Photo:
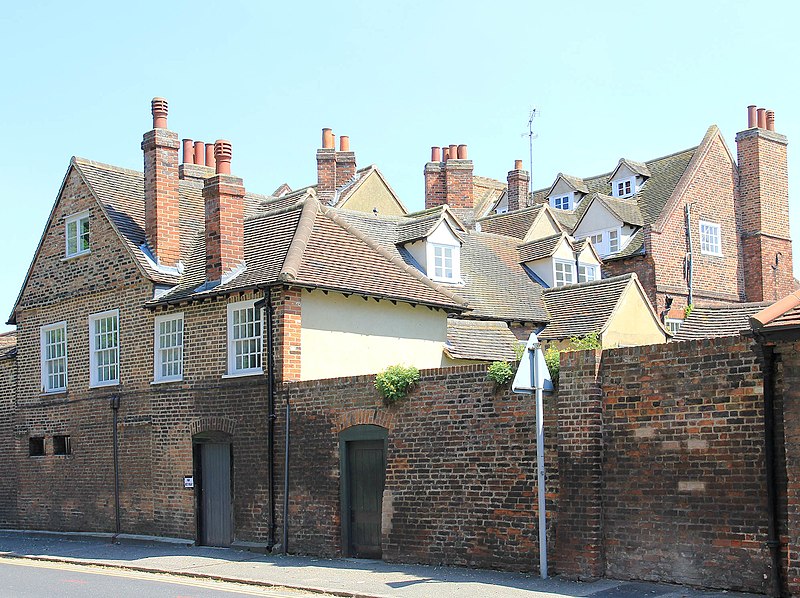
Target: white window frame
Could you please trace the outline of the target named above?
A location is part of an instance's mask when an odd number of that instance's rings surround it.
[[[618,228],[616,229],[610,229],[606,231],[608,234],[608,249],[609,251],[608,255],[611,255],[617,253],[621,250],[621,232]],[[616,244],[616,248],[614,248],[614,244]]]
[[[440,282],[455,283],[460,281],[460,246],[440,243],[428,243],[427,250],[428,267],[427,271],[430,279]],[[436,256],[437,250],[442,250],[442,274],[437,274],[436,269]],[[447,259],[443,253],[450,250],[450,269],[451,276],[446,276],[447,269],[445,260]]]
[[[700,220],[698,225],[701,253],[707,255],[722,256],[722,249],[721,228],[719,224],[707,221]],[[703,231],[705,227],[706,232]]]
[[[90,379],[90,387],[101,387],[118,385],[120,378],[120,325],[119,310],[115,309],[90,315],[88,320],[89,326]],[[99,349],[96,345],[97,341],[94,328],[95,323],[103,319],[114,317],[115,320],[116,330],[116,342],[114,346]],[[100,351],[111,351],[114,358],[113,366],[116,365],[116,378],[105,380],[99,380],[98,371],[98,355]],[[113,365],[110,363],[102,366]]]
[[[57,393],[66,392],[68,385],[68,366],[67,343],[67,325],[66,321],[56,323],[47,325],[40,327],[40,351],[41,373],[41,387],[43,393]],[[49,359],[47,353],[47,339],[48,333],[58,329],[62,330],[63,356]],[[48,370],[48,364],[52,362],[60,361],[63,360],[63,370],[64,382],[63,386],[56,386],[50,387],[50,373]]]
[[[589,238],[598,254],[603,257],[617,253],[622,250],[623,246],[622,239],[622,230],[620,226],[616,228],[606,229],[588,232],[584,235],[582,235],[581,239]],[[612,242],[616,242],[616,248],[612,250]]]
[[[264,309],[256,311],[254,306],[256,299],[227,304],[227,346],[228,364],[226,377],[234,377],[263,374],[263,341]],[[235,339],[234,320],[235,312],[239,311],[249,309],[254,310],[254,315],[259,318],[253,322],[258,322],[259,335],[240,339]],[[251,355],[257,355],[258,367],[236,368],[236,341],[255,340],[257,343],[257,351]]]
[[[630,177],[623,179],[619,179],[612,181],[612,196],[623,198],[633,196],[636,192],[636,177]],[[630,186],[630,191],[626,192],[624,188],[626,184]],[[619,189],[620,185],[624,186],[622,190]]]
[[[553,259],[553,277],[554,287],[560,287],[575,283],[575,263],[569,260]],[[558,266],[562,266],[563,274],[561,283],[559,283],[559,270]],[[566,273],[569,273],[569,280],[567,280]]]
[[[552,208],[562,210],[566,210],[568,211],[573,209],[574,205],[573,201],[574,197],[574,193],[568,193],[561,195],[555,195],[550,197],[550,204]],[[566,207],[561,207],[556,204],[564,204],[566,202]]]
[[[664,323],[665,328],[673,335],[677,333],[684,321],[684,320],[680,319],[670,318],[665,318]]]
[[[90,237],[89,210],[81,212],[65,218],[65,258],[71,258],[76,257],[90,253]],[[80,241],[82,236],[81,229],[81,225],[85,220],[87,229],[85,234],[86,238],[86,248],[80,248]],[[75,225],[75,251],[70,251],[70,229],[71,225]]]
[[[578,283],[589,282],[597,280],[597,266],[592,264],[578,263]],[[591,277],[587,276],[591,272]],[[583,273],[581,272],[583,269]]]
[[[185,322],[183,312],[164,314],[155,317],[154,324],[154,368],[153,379],[154,383],[179,381],[183,380],[184,364],[184,350],[185,331],[184,326]],[[180,322],[178,330],[168,332],[169,335],[176,335],[180,340],[179,344],[167,346],[167,347],[162,346],[161,323],[176,321]],[[162,355],[168,351],[178,351],[178,356],[177,361],[171,360],[178,364],[179,374],[165,375],[162,374]]]

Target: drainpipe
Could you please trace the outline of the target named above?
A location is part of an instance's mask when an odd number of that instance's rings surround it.
[[[289,500],[289,451],[290,429],[290,411],[289,396],[286,392],[285,429],[285,452],[284,475],[283,515],[283,537],[282,542],[284,555],[288,555],[288,522]]]
[[[686,204],[685,209],[686,230],[688,250],[686,260],[686,272],[688,287],[688,296],[687,305],[689,306],[693,305],[693,249],[691,229],[691,204]]]
[[[777,505],[777,492],[775,452],[775,421],[774,414],[775,372],[776,359],[773,346],[767,344],[766,339],[759,334],[757,338],[763,352],[764,362],[763,368],[764,432],[767,499],[768,533],[767,546],[769,547],[773,572],[770,583],[770,596],[780,598],[782,585],[781,572],[778,512]]]
[[[111,542],[116,542],[117,537],[121,532],[120,488],[118,448],[118,413],[120,405],[120,396],[113,396],[110,400],[110,404],[113,416],[113,460],[115,487],[115,534]]]
[[[275,545],[275,534],[276,528],[274,446],[274,427],[276,419],[275,408],[274,348],[273,327],[274,310],[271,300],[271,289],[267,289],[263,298],[255,303],[254,308],[259,309],[266,309],[267,355],[268,429],[268,485],[269,507],[269,532],[267,549],[270,553]]]

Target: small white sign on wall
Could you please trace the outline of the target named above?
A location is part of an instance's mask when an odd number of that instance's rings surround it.
[[[183,479],[185,488],[194,488],[194,477],[192,476],[185,476]]]

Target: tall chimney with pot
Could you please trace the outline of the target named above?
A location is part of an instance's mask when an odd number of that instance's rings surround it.
[[[774,131],[774,112],[763,109],[757,109],[756,126],[740,132],[736,135],[738,164],[737,209],[741,224],[743,277],[747,301],[774,301],[793,292],[792,248],[789,227],[789,199],[788,195],[787,138]],[[752,109],[748,106],[748,125],[752,125]]]
[[[206,281],[211,282],[221,281],[223,277],[244,264],[244,200],[245,190],[242,179],[231,175],[230,163],[232,156],[232,148],[230,142],[223,140],[217,140],[214,145],[215,168],[216,174],[205,179],[202,193],[205,207]]]
[[[350,150],[350,141],[348,136],[339,136],[340,148],[336,155],[336,181],[337,187],[344,185],[354,177],[356,173],[356,160],[355,153]]]
[[[445,177],[446,202],[450,208],[474,208],[473,161],[468,159],[467,145],[450,145],[450,158],[444,165]]]
[[[153,129],[144,134],[141,146],[143,151],[144,163],[145,237],[149,248],[158,263],[168,266],[175,266],[180,258],[180,247],[178,169],[180,142],[176,133],[167,129],[168,104],[166,99],[157,97],[152,100],[151,109],[153,120]]]
[[[507,179],[507,191],[508,211],[514,211],[528,206],[528,198],[530,177],[528,172],[524,170],[522,160],[515,160],[514,169],[508,172]]]
[[[331,128],[324,128],[322,131],[322,148],[318,149],[316,154],[317,162],[317,195],[320,201],[324,203],[328,203],[334,198],[337,183],[336,178],[336,154],[334,137]]]
[[[446,196],[444,172],[444,154],[447,153],[437,146],[431,147],[431,161],[427,163],[424,168],[425,192],[425,208],[428,209],[446,203]]]

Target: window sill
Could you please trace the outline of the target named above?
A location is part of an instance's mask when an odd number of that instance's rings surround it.
[[[263,370],[252,370],[254,371],[241,372],[230,374],[223,374],[221,379],[239,378],[246,377],[259,376],[264,374]]]
[[[64,257],[59,260],[63,262],[64,262],[73,260],[82,257],[89,255],[92,252],[89,250],[86,251],[67,256]]]
[[[179,383],[184,381],[182,377],[180,378],[173,379],[155,380],[151,381],[150,385],[158,385],[174,383]]]
[[[701,255],[705,256],[714,257],[724,257],[724,254],[720,253],[706,252],[701,250]]]
[[[100,389],[110,387],[119,386],[119,381],[113,381],[115,382],[99,383],[90,383],[89,388],[90,389]]]
[[[40,392],[40,398],[44,398],[64,396],[68,394],[67,388],[62,390]]]

